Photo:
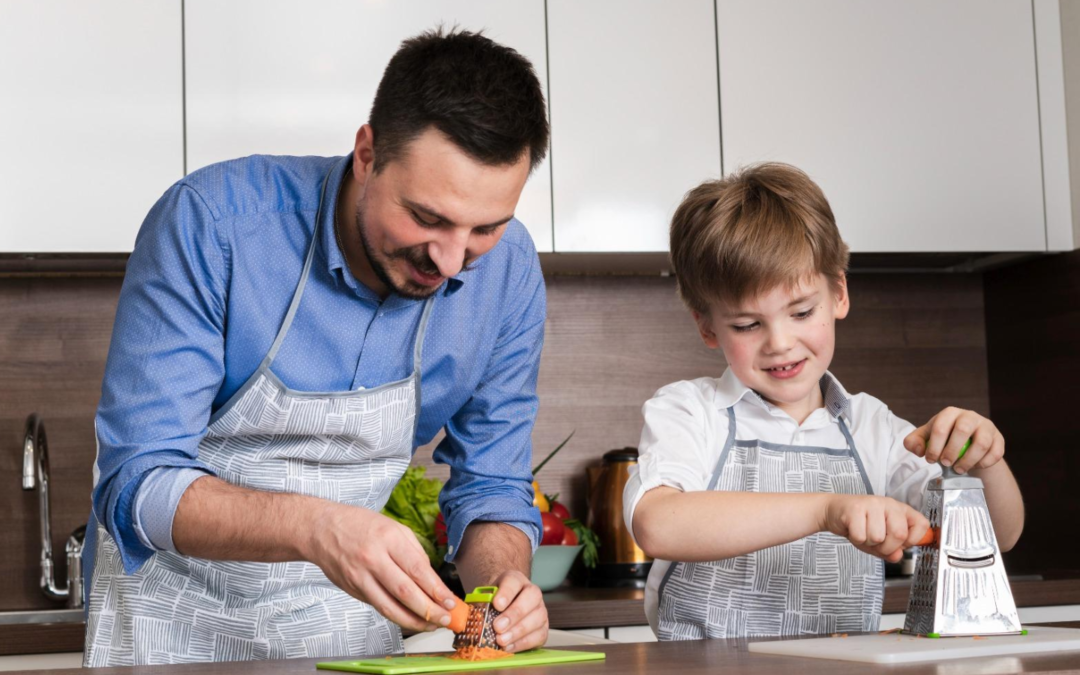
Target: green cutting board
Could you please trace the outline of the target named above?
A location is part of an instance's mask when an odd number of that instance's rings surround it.
[[[506,658],[486,661],[467,661],[451,659],[445,655],[422,655],[316,663],[319,669],[387,675],[495,669],[557,663],[598,660],[604,660],[605,654],[601,652],[593,652],[538,649],[519,653]]]

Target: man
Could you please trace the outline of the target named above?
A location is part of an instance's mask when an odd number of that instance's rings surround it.
[[[402,651],[400,627],[426,631],[448,623],[452,594],[437,578],[411,531],[378,513],[417,447],[447,429],[434,457],[452,468],[440,502],[449,527],[450,554],[466,586],[498,585],[498,641],[510,652],[540,646],[547,637],[547,616],[539,590],[529,583],[530,559],[541,529],[530,486],[530,435],[536,412],[535,386],[545,318],[545,293],[536,251],[513,212],[529,173],[544,157],[549,136],[543,94],[530,64],[520,55],[477,34],[429,32],[406,41],[385,70],[368,122],[358,130],[352,155],[342,158],[251,157],[206,167],[174,185],[152,209],[141,230],[123,284],[96,423],[99,444],[87,552],[87,666],[274,658],[372,655]]]

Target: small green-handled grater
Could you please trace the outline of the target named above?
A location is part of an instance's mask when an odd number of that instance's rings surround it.
[[[469,614],[466,624],[465,630],[455,636],[453,647],[459,649],[469,647],[486,648],[502,650],[496,641],[496,635],[493,625],[494,621],[501,614],[491,604],[499,588],[492,586],[475,588],[472,593],[466,594],[465,601],[469,606]]]

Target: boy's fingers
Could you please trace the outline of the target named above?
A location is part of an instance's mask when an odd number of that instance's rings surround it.
[[[961,411],[954,421],[946,443],[943,449],[939,460],[943,466],[952,466],[961,459],[959,455],[964,445],[973,438],[974,433],[985,420],[976,413],[969,411]]]
[[[1001,461],[1005,451],[1005,441],[1003,436],[998,430],[993,433],[994,439],[990,449],[979,463],[978,468],[988,468]]]
[[[906,436],[903,443],[906,449],[916,455],[921,457],[925,455],[926,447],[930,433],[929,428],[933,420],[914,430]]]
[[[937,414],[929,424],[930,428],[930,433],[925,455],[926,460],[931,463],[936,463],[941,459],[943,450],[953,430],[954,424],[960,412],[959,410],[949,407]]]
[[[866,539],[867,546],[878,546],[884,543],[887,539],[887,526],[885,513],[870,513],[867,518]]]
[[[959,473],[963,474],[980,463],[991,449],[994,441],[994,432],[989,425],[980,425],[971,436],[971,445],[962,457],[955,462],[954,469]]]

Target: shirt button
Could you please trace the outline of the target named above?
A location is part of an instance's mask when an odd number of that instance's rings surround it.
[[[453,554],[454,548],[454,547],[455,546],[451,545],[449,546],[448,547],[448,554]]]

